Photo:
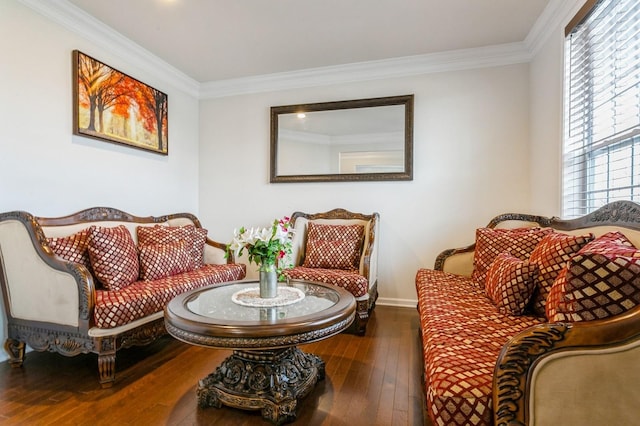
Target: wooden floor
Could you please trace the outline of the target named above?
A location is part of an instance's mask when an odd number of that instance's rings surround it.
[[[197,408],[195,389],[197,381],[212,372],[232,352],[191,346],[167,337],[149,346],[128,349],[118,352],[115,385],[109,389],[100,389],[97,378],[97,357],[92,354],[69,358],[53,353],[28,352],[23,368],[12,369],[7,362],[0,363],[0,425],[268,425],[257,411],[245,411],[229,408]],[[317,343],[301,346],[303,350],[320,356],[326,362],[326,378],[318,384],[312,392],[298,403],[296,425],[429,425],[428,420],[423,420],[422,405],[423,395],[420,383],[420,354],[418,336],[418,318],[416,309],[376,306],[365,336],[341,334]]]

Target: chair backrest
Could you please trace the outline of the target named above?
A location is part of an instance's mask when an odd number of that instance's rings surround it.
[[[304,262],[307,237],[307,230],[309,222],[324,224],[349,225],[354,224],[360,224],[364,226],[364,237],[359,266],[359,272],[368,279],[370,284],[375,283],[377,278],[378,237],[379,223],[379,214],[375,212],[371,214],[354,213],[343,209],[336,209],[321,213],[311,213],[296,212],[292,214],[291,220],[295,230],[295,235],[293,241],[291,260],[294,266],[299,266]]]

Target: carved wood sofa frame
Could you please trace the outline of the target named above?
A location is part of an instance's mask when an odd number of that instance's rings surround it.
[[[4,346],[9,356],[9,362],[12,367],[21,367],[25,357],[25,344],[38,351],[56,352],[66,356],[73,356],[83,353],[97,353],[98,359],[99,379],[102,387],[110,387],[115,379],[115,359],[117,351],[127,347],[145,345],[166,334],[163,312],[159,312],[112,329],[99,329],[94,326],[93,314],[96,284],[92,275],[85,267],[77,263],[65,261],[55,255],[47,242],[47,237],[43,229],[83,224],[85,228],[92,224],[103,223],[107,226],[149,224],[169,224],[173,226],[194,225],[201,228],[199,220],[192,214],[180,213],[156,217],[139,217],[113,208],[95,207],[67,216],[55,218],[36,217],[24,211],[13,211],[0,214],[0,285],[2,289],[7,322],[7,337]],[[66,324],[50,322],[45,318],[33,319],[16,315],[11,303],[12,299],[10,274],[5,263],[9,252],[18,239],[24,252],[42,265],[45,274],[55,276],[58,284],[66,284],[66,288],[77,286],[77,318],[71,318]],[[205,263],[233,263],[233,255],[225,260],[226,244],[207,239],[205,247]],[[5,238],[2,232],[2,226],[13,227],[12,232],[20,234],[19,238]],[[33,274],[35,280],[44,275]]]
[[[492,403],[495,425],[537,425],[632,424],[637,423],[640,412],[637,388],[640,378],[640,305],[622,314],[604,320],[570,323],[546,323],[530,328],[515,336],[504,345],[498,358],[494,372]],[[617,200],[585,216],[571,220],[523,214],[503,214],[493,219],[487,227],[500,227],[535,226],[550,227],[562,232],[573,233],[594,232],[597,236],[612,230],[621,230],[636,246],[640,248],[640,204]],[[474,245],[462,248],[443,251],[436,259],[435,269],[448,271],[450,267],[459,268],[460,263],[455,260],[456,256],[473,257]],[[567,393],[572,393],[575,401],[567,401]]]
[[[366,233],[360,263],[360,274],[364,276],[369,283],[367,296],[356,299],[356,316],[354,322],[347,331],[351,333],[364,335],[370,314],[374,308],[378,295],[377,270],[379,219],[379,213],[375,212],[369,215],[360,213],[356,213],[340,208],[325,212],[312,214],[297,211],[292,214],[291,222],[297,232],[292,254],[294,266],[300,266],[304,260],[306,239],[306,227],[300,226],[303,218],[306,222],[311,221],[318,221],[326,223],[338,223],[342,221],[362,221],[367,223],[365,229]],[[305,234],[299,235],[301,231]]]

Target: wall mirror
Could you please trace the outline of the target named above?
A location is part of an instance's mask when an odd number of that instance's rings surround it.
[[[271,107],[271,131],[270,182],[382,181],[387,180],[413,180],[413,95]]]

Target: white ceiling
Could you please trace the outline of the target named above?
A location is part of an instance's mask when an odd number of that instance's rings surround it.
[[[108,0],[67,0],[200,83],[339,65],[519,42],[523,42],[550,0]]]

